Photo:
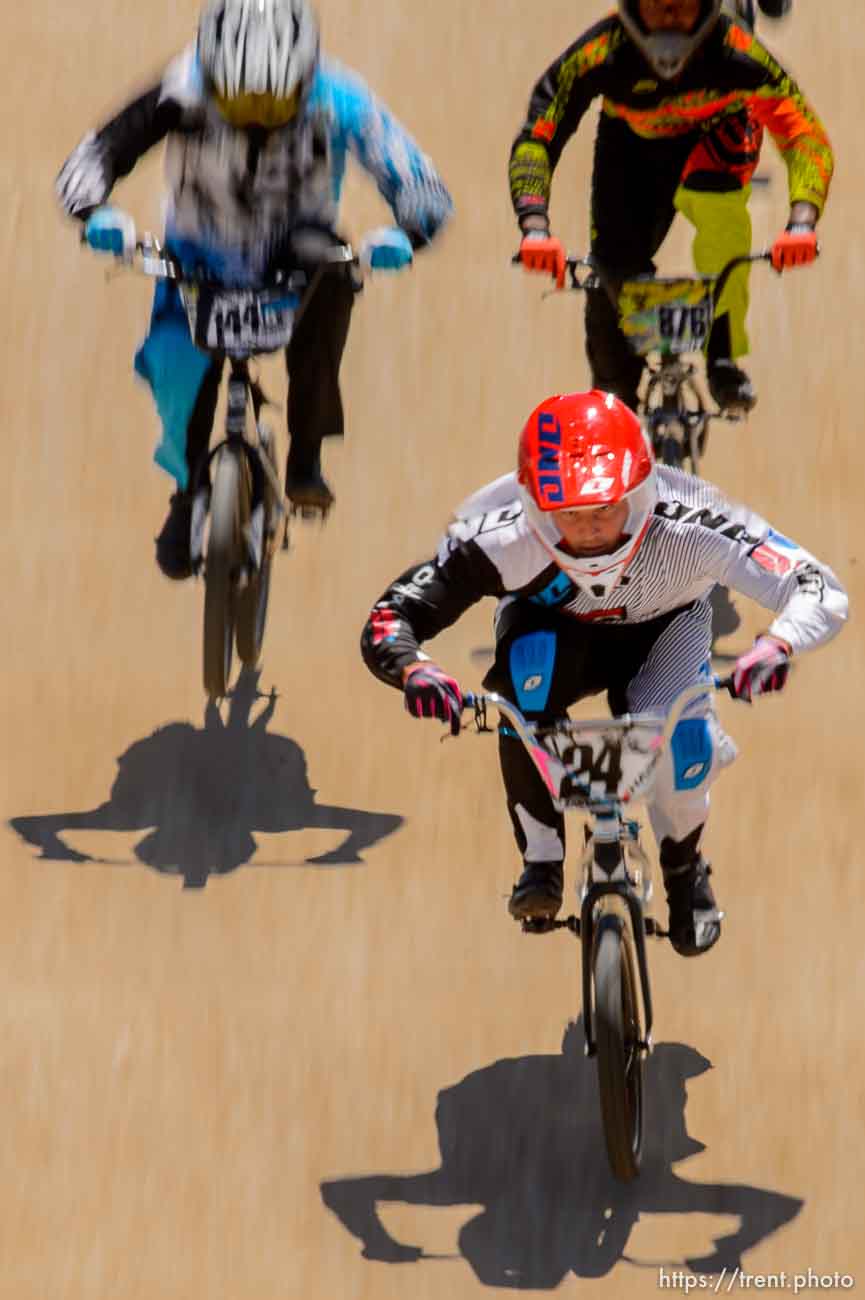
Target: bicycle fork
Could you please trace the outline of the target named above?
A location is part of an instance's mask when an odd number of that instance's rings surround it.
[[[260,413],[265,400],[261,391],[250,377],[247,362],[233,361],[229,380],[224,439],[208,453],[206,460],[207,472],[199,471],[193,506],[191,530],[191,553],[193,572],[199,573],[203,564],[205,528],[211,493],[209,465],[224,448],[230,448],[246,462],[251,482],[251,498],[248,516],[243,523],[243,535],[248,561],[246,568],[250,573],[261,570],[266,545],[275,550],[271,537],[265,538],[266,511],[265,506],[266,485],[269,489],[276,519],[281,519],[286,513],[282,490],[272,459],[272,434],[261,424]],[[247,403],[250,397],[262,452],[248,442],[246,436]]]
[[[622,820],[616,812],[597,814],[586,844],[580,917],[575,928],[581,940],[582,998],[586,1056],[594,1056],[597,1050],[592,995],[594,938],[598,921],[602,915],[616,915],[632,936],[636,955],[644,1014],[645,1038],[637,1045],[641,1051],[650,1052],[652,1044],[653,1011],[645,941],[646,934],[661,933],[654,920],[644,915],[644,908],[651,896],[649,861],[638,840],[638,822]],[[629,856],[633,865],[629,872]]]

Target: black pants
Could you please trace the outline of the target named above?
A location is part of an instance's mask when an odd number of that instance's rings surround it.
[[[498,628],[495,662],[484,679],[484,686],[513,702],[530,721],[551,722],[564,716],[569,706],[586,697],[606,692],[610,711],[615,716],[627,711],[626,689],[646,662],[657,640],[679,614],[677,610],[640,624],[589,624],[518,601],[504,609]],[[509,813],[520,853],[526,854],[527,840],[519,808],[551,832],[549,842],[559,841],[561,850],[550,850],[550,861],[564,855],[564,817],[553,808],[549,794],[521,740],[509,734],[505,723],[499,734],[499,757]]]
[[[674,199],[693,151],[707,137],[693,133],[662,140],[647,140],[640,137],[624,122],[601,114],[596,138],[592,185],[592,252],[614,281],[654,272],[654,257],[667,235],[676,213]],[[645,362],[633,352],[619,327],[617,309],[605,291],[587,293],[585,317],[587,354],[595,387],[614,393],[634,409],[637,404],[637,391]],[[710,174],[690,176],[687,183],[696,189],[731,190],[741,186],[742,180],[736,169],[739,159],[731,154],[729,174],[720,166]],[[708,355],[724,353],[723,335],[729,326],[723,316],[715,322]],[[728,118],[718,131],[728,131],[732,125]],[[740,130],[745,135],[746,114]]]
[[[339,381],[339,371],[348,334],[355,290],[348,273],[334,270],[322,276],[298,322],[285,356],[289,381],[288,400],[289,460],[293,468],[302,472],[316,462],[323,437],[343,435],[344,420]],[[204,378],[187,430],[186,457],[192,475],[207,451],[214,419],[223,365],[223,360],[214,360]]]

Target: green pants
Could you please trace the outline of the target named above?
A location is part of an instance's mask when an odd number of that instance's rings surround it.
[[[679,186],[674,199],[675,208],[696,228],[692,248],[694,266],[700,275],[716,276],[732,257],[748,254],[751,249],[752,227],[748,206],[751,190],[749,185],[726,192],[694,190],[684,186]],[[750,351],[746,323],[749,300],[749,268],[747,264],[736,269],[728,279],[716,309],[716,319],[727,314],[729,326],[731,358],[739,357]]]

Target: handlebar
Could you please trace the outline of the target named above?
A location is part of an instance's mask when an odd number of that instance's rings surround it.
[[[660,736],[660,742],[665,745],[670,739],[684,712],[693,701],[708,692],[728,691],[732,698],[736,698],[732,676],[723,677],[715,676],[709,680],[687,687],[678,695],[667,715]],[[657,714],[623,714],[615,717],[562,722],[562,730],[582,732],[586,734],[607,732],[613,730],[625,731],[640,726],[657,727],[662,720]],[[535,728],[515,705],[497,693],[479,694],[467,691],[463,696],[463,709],[484,713],[487,706],[493,705],[512,724],[519,733],[524,732],[527,738],[531,739]]]
[[[246,289],[249,285],[232,285],[216,278],[212,273],[201,270],[186,270],[176,255],[164,248],[156,237],[150,233],[146,233],[137,242],[133,259],[124,263],[129,268],[149,277],[170,280],[177,284],[207,285],[224,289]],[[337,266],[360,267],[359,259],[350,244],[341,244],[325,249],[322,256],[312,259],[318,273]],[[266,283],[258,283],[254,286],[257,291],[290,287],[293,278],[298,272],[297,266],[276,269],[272,279]]]
[[[489,706],[495,707],[524,746],[557,807],[571,806],[575,797],[581,807],[588,807],[599,801],[604,806],[609,806],[610,800],[628,804],[634,798],[645,797],[658,763],[685,711],[694,701],[712,691],[727,689],[733,694],[731,679],[714,677],[683,689],[665,718],[652,714],[628,714],[606,719],[564,720],[551,727],[540,727],[529,722],[515,705],[496,693],[484,694],[467,693],[463,698],[463,708],[474,710],[476,727],[479,732],[494,730],[487,725],[486,712]],[[555,737],[566,737],[577,751],[594,737],[599,737],[604,746],[615,746],[620,755],[629,735],[642,729],[652,732],[652,736],[637,748],[646,760],[618,791],[608,787],[606,795],[595,795],[585,777],[581,775],[574,784],[576,773],[569,765],[566,753],[556,746]]]
[[[612,276],[603,265],[590,255],[580,257],[569,254],[564,264],[571,282],[560,291],[591,291],[602,290],[606,292],[614,306],[618,305],[619,292],[623,283],[635,280],[663,282],[671,278],[654,275],[626,276],[620,278]],[[764,249],[731,258],[716,276],[706,276],[690,277],[708,286],[714,285],[712,294],[713,308],[717,304],[730,276],[739,266],[759,262],[771,263],[771,249]],[[521,265],[521,255],[518,251],[511,260],[513,265]],[[671,277],[676,280],[685,280],[689,277]],[[586,274],[581,279],[580,270],[585,270]],[[560,292],[557,287],[551,292]]]

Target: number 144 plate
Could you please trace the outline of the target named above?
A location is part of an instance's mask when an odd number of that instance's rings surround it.
[[[298,300],[297,295],[286,290],[214,290],[204,286],[183,286],[182,293],[192,335],[197,346],[206,351],[242,356],[276,351],[288,345],[291,339]]]

